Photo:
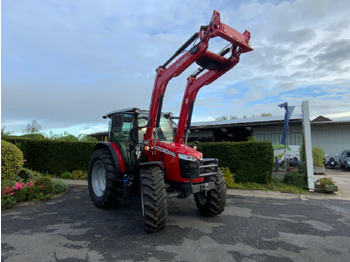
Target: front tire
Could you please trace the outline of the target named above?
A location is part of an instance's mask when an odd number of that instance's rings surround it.
[[[167,223],[167,197],[165,185],[163,172],[161,168],[157,166],[151,166],[151,167],[140,168],[140,183],[142,212],[144,224],[144,230],[148,232],[156,232],[161,229],[165,227]]]
[[[116,165],[110,152],[108,149],[99,149],[94,152],[92,156],[89,164],[88,175],[88,185],[91,198],[95,205],[99,208],[106,208],[115,206],[119,201],[117,200],[118,194],[118,184],[117,182],[119,174],[117,170]]]
[[[223,174],[221,170],[219,170],[218,174],[210,179],[210,181],[215,183],[215,188],[207,192],[206,196],[204,192],[195,193],[194,198],[198,209],[202,215],[209,216],[215,216],[220,214],[224,211],[226,203],[226,183],[224,179]]]

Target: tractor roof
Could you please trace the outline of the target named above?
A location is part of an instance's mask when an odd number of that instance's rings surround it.
[[[124,108],[126,109],[121,109],[112,111],[107,113],[108,114],[104,115],[103,116],[104,119],[109,118],[113,115],[115,114],[122,113],[144,113],[148,114],[149,112],[149,110],[142,110],[138,108]],[[168,113],[162,113],[162,115],[168,116],[170,115],[171,117],[172,113],[170,112],[166,112]]]
[[[109,112],[105,115],[103,115],[104,120],[105,118],[109,118],[113,115],[119,113],[133,113],[137,112],[138,113],[143,112],[146,110],[142,110],[138,108],[127,108],[123,109],[120,109]]]

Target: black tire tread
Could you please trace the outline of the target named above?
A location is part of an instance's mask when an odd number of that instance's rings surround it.
[[[223,175],[221,171],[219,171],[217,176],[211,178],[210,181],[213,181],[215,184],[215,188],[211,190],[207,193],[207,196],[205,204],[201,203],[198,198],[200,197],[199,194],[203,194],[203,192],[198,193],[194,194],[196,205],[201,214],[207,216],[215,216],[220,214],[224,211],[226,203],[226,183],[224,179]]]
[[[143,195],[143,199],[144,211],[143,217],[144,221],[144,227],[145,231],[150,232],[156,232],[165,227],[167,223],[167,198],[165,185],[162,168],[155,166],[144,168],[140,169],[140,176]]]

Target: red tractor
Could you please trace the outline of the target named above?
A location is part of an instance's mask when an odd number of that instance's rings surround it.
[[[144,225],[145,230],[154,232],[166,226],[167,220],[167,199],[171,197],[186,198],[193,193],[197,208],[204,216],[216,216],[224,211],[226,200],[226,186],[223,175],[218,166],[218,160],[211,158],[203,158],[203,154],[197,151],[195,146],[187,146],[187,139],[191,121],[191,117],[196,96],[200,88],[209,84],[231,69],[238,63],[241,54],[254,50],[249,46],[250,33],[246,30],[243,35],[220,21],[220,14],[215,10],[208,26],[201,26],[199,32],[195,33],[166,63],[157,68],[155,81],[149,111],[132,108],[114,111],[107,114],[103,118],[109,118],[109,127],[108,142],[102,142],[97,144],[89,164],[88,175],[88,180],[90,195],[95,205],[100,208],[105,208],[113,206],[131,196],[140,195]],[[163,99],[168,82],[174,77],[179,75],[195,61],[200,67],[192,74],[188,78],[175,136],[173,126],[173,118],[171,113],[162,113],[162,107]],[[230,44],[217,54],[208,50],[209,40],[216,37],[221,37]],[[177,59],[171,63],[179,54],[183,54]],[[192,43],[192,47],[185,51]]]

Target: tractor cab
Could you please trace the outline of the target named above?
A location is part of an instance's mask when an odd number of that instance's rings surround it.
[[[133,169],[136,164],[147,161],[143,153],[145,145],[144,136],[146,132],[148,124],[148,110],[141,110],[137,108],[128,108],[125,109],[113,111],[105,115],[103,118],[109,118],[108,141],[117,145],[123,156],[127,169]],[[153,139],[164,142],[174,142],[174,135],[173,124],[171,120],[171,113],[166,114],[161,114],[159,125],[156,132],[154,132]]]

